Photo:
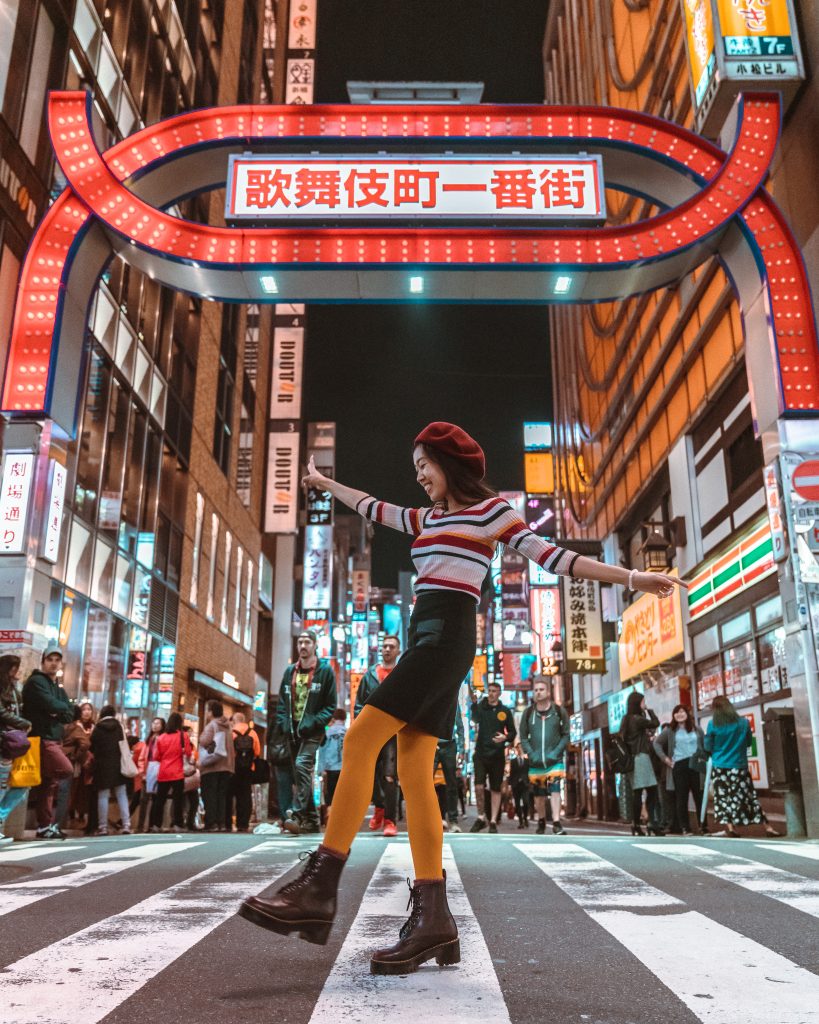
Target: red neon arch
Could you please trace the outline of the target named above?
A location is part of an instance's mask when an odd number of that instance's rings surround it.
[[[500,268],[581,268],[588,272],[629,267],[633,281],[623,295],[658,286],[648,279],[647,268],[685,256],[682,272],[709,255],[731,222],[754,238],[762,280],[767,286],[779,365],[780,408],[785,415],[819,408],[819,352],[804,266],[784,219],[761,186],[773,155],[778,134],[779,110],[777,97],[754,96],[741,105],[736,143],[730,156],[674,124],[634,112],[596,108],[492,107],[375,110],[371,107],[230,107],[187,113],[145,129],[100,155],[89,127],[89,97],[84,93],[53,93],[49,105],[49,123],[55,150],[70,184],[48,212],[35,235],[21,274],[3,395],[4,412],[46,415],[55,382],[55,343],[65,313],[67,275],[89,229],[99,225],[148,256],[198,270],[239,272],[274,267],[362,265],[387,267],[420,264],[445,270],[458,265],[481,271]],[[152,170],[198,147],[315,137],[340,139],[361,138],[560,139],[623,147],[664,161],[703,184],[678,205],[655,218],[615,228],[570,230],[360,229],[355,228],[245,229],[211,227],[181,220],[154,208],[134,193]]]

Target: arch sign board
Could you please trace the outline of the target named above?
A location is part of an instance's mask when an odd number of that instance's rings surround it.
[[[742,309],[756,426],[763,431],[780,417],[819,413],[819,358],[816,329],[802,256],[784,219],[763,186],[777,143],[781,116],[778,94],[741,95],[734,109],[734,142],[729,154],[673,122],[616,108],[540,106],[233,106],[192,111],[149,126],[101,153],[91,130],[91,96],[83,92],[53,92],[48,103],[49,136],[67,184],[37,228],[21,273],[3,387],[2,411],[11,418],[46,419],[70,436],[76,429],[89,307],[103,269],[116,254],[166,286],[214,300],[244,302],[595,302],[625,297],[675,282],[710,256],[717,255],[733,282]],[[167,211],[194,193],[226,187],[230,179],[227,227],[190,222]],[[636,223],[602,226],[604,186],[650,198],[662,212]]]

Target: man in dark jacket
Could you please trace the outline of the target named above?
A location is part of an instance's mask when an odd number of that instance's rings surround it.
[[[57,646],[46,647],[42,657],[41,668],[31,673],[23,688],[23,716],[32,723],[30,735],[40,737],[41,757],[41,784],[36,797],[37,838],[67,838],[59,827],[55,802],[61,782],[73,776],[73,767],[62,749],[63,726],[73,721],[73,708],[68,696],[57,680],[62,664],[62,652]]]
[[[485,786],[488,777],[491,805],[490,832],[497,833],[497,818],[500,810],[501,794],[506,758],[505,749],[514,743],[517,734],[512,711],[500,702],[501,686],[498,682],[490,682],[487,687],[487,696],[478,702],[474,698],[471,707],[471,718],[476,732],[473,763],[475,788],[478,817],[471,827],[470,832],[478,832],[487,827],[485,808]]]
[[[373,796],[374,814],[369,823],[369,829],[374,832],[383,827],[383,834],[388,837],[397,835],[398,799],[399,787],[397,773],[397,739],[393,736],[382,748],[376,764]],[[400,639],[394,635],[387,635],[382,642],[382,656],[380,664],[370,668],[361,679],[355,701],[355,716],[360,713],[369,697],[393,670],[400,654]]]
[[[561,782],[566,777],[564,757],[570,734],[570,725],[568,713],[553,702],[550,682],[538,676],[533,683],[533,701],[523,713],[520,723],[520,740],[522,748],[529,760],[529,778],[532,785],[536,813],[538,817],[537,834],[545,833],[546,795],[550,797],[554,834],[566,834],[560,820],[561,798]]]
[[[329,662],[316,656],[317,637],[314,632],[308,630],[301,633],[297,640],[298,660],[286,669],[281,684],[275,724],[283,737],[289,738],[291,745],[295,798],[292,816],[285,820],[284,828],[293,834],[313,834],[321,832],[313,795],[315,763],[318,749],[337,701],[336,682]]]

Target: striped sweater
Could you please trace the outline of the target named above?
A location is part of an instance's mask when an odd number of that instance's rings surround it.
[[[379,501],[368,496],[358,503],[355,510],[369,520],[414,536],[412,558],[417,570],[415,592],[450,590],[468,593],[479,602],[482,585],[498,543],[507,545],[554,574],[569,575],[578,555],[550,544],[529,530],[507,501],[499,497],[493,497],[451,514],[436,507],[418,509],[404,508]]]

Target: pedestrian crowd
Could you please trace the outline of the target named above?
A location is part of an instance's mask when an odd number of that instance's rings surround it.
[[[20,690],[21,659],[13,655],[0,656],[0,838],[2,840],[10,813],[32,793],[37,839],[65,839],[69,828],[81,829],[85,835],[106,836],[113,829],[126,836],[135,831],[158,833],[165,830],[166,819],[171,830],[229,832],[249,832],[253,803],[253,786],[270,780],[270,770],[255,728],[240,711],[227,718],[219,700],[207,701],[204,728],[196,745],[190,729],[179,712],[153,719],[146,740],[127,733],[113,705],[104,705],[98,713],[90,702],[72,703],[59,681],[62,667],[62,651],[54,647],[45,649],[39,668],[32,672]],[[12,768],[24,760],[19,779]],[[34,765],[36,769],[28,779],[24,773]]]
[[[67,827],[92,835],[172,830],[219,832],[249,832],[254,810],[254,786],[274,781],[272,805],[278,808],[278,831],[295,835],[319,834],[331,809],[343,759],[348,714],[339,707],[331,662],[317,655],[317,636],[307,629],[297,638],[297,658],[284,672],[275,718],[264,754],[254,725],[240,711],[228,716],[220,700],[207,700],[198,744],[180,713],[154,718],[145,740],[127,733],[112,704],[97,710],[89,701],[73,705],[60,683],[62,656],[58,647],[48,648],[20,691],[21,659],[12,655],[0,656],[0,837],[12,810],[32,793],[37,838],[65,838]],[[738,825],[764,824],[768,835],[777,835],[759,804],[748,769],[751,727],[724,696],[715,699],[706,733],[694,721],[690,707],[679,704],[663,727],[639,691],[630,693],[610,759],[630,809],[633,835],[708,834],[701,814],[705,771],[711,758],[715,821],[724,826],[720,834],[736,837]],[[536,834],[566,834],[560,813],[570,731],[568,713],[554,701],[549,678],[535,677],[532,701],[516,722],[497,682],[488,683],[485,697],[472,692],[469,712],[474,740],[471,767],[466,763],[463,718],[457,714],[451,738],[438,740],[432,768],[444,831],[461,832],[472,785],[478,814],[469,831],[496,833],[504,811],[523,831],[535,823]],[[396,738],[385,743],[376,762],[369,830],[393,837],[403,815]],[[397,664],[402,649],[399,636],[384,637],[380,662],[363,675],[352,705],[356,716]],[[12,778],[12,762],[34,739],[39,745],[39,778],[34,788]],[[267,808],[259,808],[256,820],[265,820]]]

